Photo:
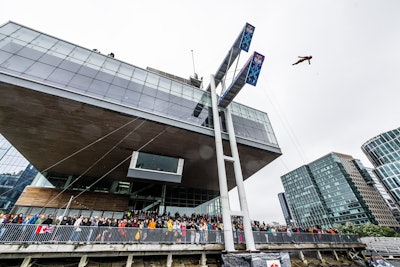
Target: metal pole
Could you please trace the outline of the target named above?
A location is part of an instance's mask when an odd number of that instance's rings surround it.
[[[218,109],[217,102],[217,97],[215,84],[215,80],[212,74],[210,78],[211,91],[211,95],[214,126],[214,130],[216,151],[218,172],[219,183],[220,193],[221,209],[223,221],[223,229],[225,245],[225,251],[235,251],[234,244],[232,228],[231,219],[228,190],[226,174],[222,140],[220,122]]]
[[[64,211],[63,216],[62,214],[63,218],[65,216],[67,212],[70,207],[71,204],[74,197],[72,194],[65,210]]]
[[[231,108],[229,104],[226,109],[226,124],[229,136],[230,145],[231,149],[232,157],[234,159],[233,163],[236,182],[242,214],[243,214],[243,223],[246,245],[247,250],[252,251],[256,251],[254,240],[249,213],[247,202],[246,194],[244,186],[243,177],[237,145],[233,126]]]
[[[71,204],[74,197],[72,194],[65,210],[64,211],[63,216],[62,214],[62,218],[57,225],[56,229],[54,231],[52,238],[52,240],[55,240],[56,234],[58,230],[59,226],[60,226],[63,219],[66,215],[68,210],[69,209]]]
[[[196,79],[197,79],[196,74],[195,67],[194,54],[192,49],[191,51],[192,55],[192,59],[194,74]]]

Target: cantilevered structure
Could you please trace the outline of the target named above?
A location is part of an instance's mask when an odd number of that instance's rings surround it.
[[[145,209],[160,211],[160,207],[196,207],[218,196],[219,190],[210,92],[195,86],[188,80],[149,68],[145,69],[129,64],[118,59],[71,43],[12,22],[0,26],[0,132],[54,185],[54,189],[45,189],[47,197],[41,197],[42,203],[26,190],[17,206],[24,207],[44,204],[48,207],[59,208],[66,203],[50,197],[63,190],[70,195],[81,194],[81,209],[108,210],[107,204],[101,207],[98,201],[85,200],[85,195],[103,193],[101,198],[109,203],[118,198],[126,198],[126,208]],[[243,176],[247,179],[279,156],[281,152],[266,113],[232,101],[230,105]],[[224,122],[225,111],[220,109],[223,144],[227,149],[230,145]],[[227,164],[226,174],[229,189],[236,187],[233,168]],[[201,112],[194,112],[200,102],[202,108]],[[71,193],[72,189],[80,192]]]

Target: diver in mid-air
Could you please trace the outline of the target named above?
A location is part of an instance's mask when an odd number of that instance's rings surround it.
[[[307,60],[308,60],[308,63],[311,64],[310,59],[311,61],[312,57],[311,55],[309,56],[301,56],[297,57],[300,59],[298,61],[292,64],[293,65],[295,65]]]

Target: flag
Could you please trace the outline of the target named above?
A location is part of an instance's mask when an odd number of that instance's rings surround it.
[[[53,232],[55,228],[54,226],[40,225],[38,226],[37,227],[35,233],[38,234],[51,233]]]

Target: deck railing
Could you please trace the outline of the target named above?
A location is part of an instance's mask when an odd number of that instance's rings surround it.
[[[223,231],[206,230],[198,231],[200,230],[190,229],[178,231],[169,231],[165,228],[147,229],[126,227],[122,228],[117,227],[91,226],[83,226],[77,227],[65,225],[60,226],[52,225],[42,225],[4,224],[0,226],[0,243],[15,244],[28,244],[41,243],[90,244],[113,243],[121,244],[128,243],[139,243],[143,244],[150,243],[173,244],[220,244],[224,243]],[[357,235],[339,234],[331,234],[321,233],[317,234],[309,233],[294,233],[278,232],[274,233],[263,231],[253,231],[255,243],[259,244],[272,243],[362,243]],[[234,231],[234,239],[236,243],[245,243],[244,234],[242,231]]]

